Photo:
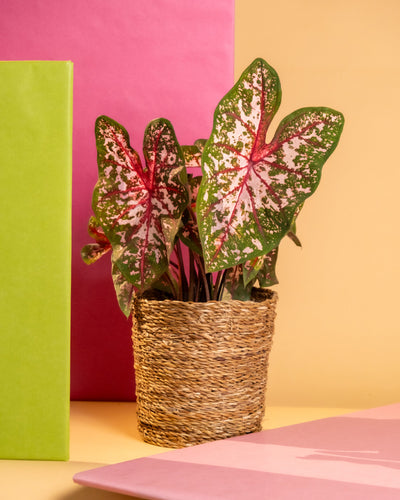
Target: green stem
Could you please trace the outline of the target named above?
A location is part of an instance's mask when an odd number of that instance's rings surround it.
[[[173,280],[170,275],[169,272],[170,271],[166,271],[163,276],[163,277],[167,283],[168,282],[169,285],[174,299],[177,300],[177,290]]]
[[[194,257],[193,252],[190,248],[189,250],[190,270],[189,285],[188,300],[190,301],[194,301],[195,297],[195,286],[198,281],[198,277],[196,271],[194,261]]]
[[[207,276],[205,272],[204,261],[199,255],[195,254],[195,259],[203,285],[204,285],[205,301],[209,301],[210,299],[209,285],[207,280]]]
[[[181,299],[179,300],[187,301],[188,299],[188,284],[186,276],[185,269],[180,242],[179,239],[175,245],[175,249],[178,260],[179,271],[180,285],[180,293]]]
[[[224,287],[225,277],[226,279],[227,270],[225,269],[226,270],[221,270],[218,272],[216,280],[214,285],[213,298],[215,300],[220,301],[221,299],[222,292]]]

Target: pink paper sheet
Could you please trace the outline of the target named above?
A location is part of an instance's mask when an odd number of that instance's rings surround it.
[[[77,483],[84,485],[153,500],[303,500],[396,500],[400,498],[400,403],[384,407],[261,432],[172,451],[79,473],[73,477]]]
[[[188,144],[210,134],[214,108],[233,83],[233,30],[234,0],[190,2],[179,0],[65,0],[61,2],[50,0],[12,0],[2,12],[0,18],[0,30],[3,41],[0,58],[4,60],[72,60],[74,64],[74,100],[72,246],[72,316],[71,395],[73,399],[114,400],[129,400],[134,397],[133,364],[129,323],[119,310],[112,285],[109,256],[89,268],[80,259],[80,248],[89,241],[87,234],[87,222],[91,212],[91,195],[97,176],[96,154],[93,130],[96,117],[103,113],[122,123],[130,133],[133,147],[140,152],[145,127],[150,120],[162,116],[172,121],[180,144]]]

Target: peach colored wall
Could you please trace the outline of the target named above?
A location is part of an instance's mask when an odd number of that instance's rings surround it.
[[[271,358],[268,397],[268,404],[358,407],[386,404],[400,400],[400,331],[399,306],[400,260],[399,202],[400,178],[399,150],[400,34],[400,2],[396,0],[287,0],[283,2],[260,0],[236,0],[235,77],[256,57],[261,56],[279,72],[283,91],[282,103],[273,127],[288,113],[303,106],[329,106],[344,112],[346,122],[340,145],[326,164],[319,190],[306,204],[298,220],[298,232],[304,247],[298,250],[289,240],[282,246],[278,264],[279,302],[275,342]]]

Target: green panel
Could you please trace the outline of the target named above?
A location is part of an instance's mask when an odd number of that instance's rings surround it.
[[[0,438],[0,458],[67,460],[69,453],[70,264],[71,250],[72,84],[73,68],[72,62],[46,61],[0,62],[0,149],[1,153],[0,168]]]

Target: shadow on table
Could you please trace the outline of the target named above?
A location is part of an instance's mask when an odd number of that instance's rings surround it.
[[[303,423],[282,428],[273,429],[265,433],[261,433],[257,436],[242,436],[233,439],[261,444],[273,444],[284,446],[309,449],[311,453],[301,458],[305,460],[340,461],[363,465],[373,465],[400,470],[400,419],[376,419],[344,416]]]

